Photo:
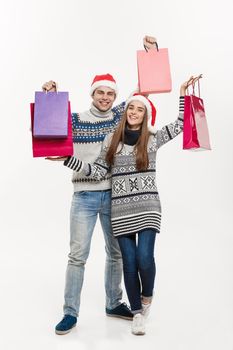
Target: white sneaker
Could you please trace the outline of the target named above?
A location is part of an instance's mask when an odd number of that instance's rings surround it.
[[[145,333],[145,320],[144,316],[140,313],[134,315],[132,325],[132,329],[131,327],[132,334],[137,335],[144,335]]]
[[[142,314],[146,319],[148,316],[150,311],[151,303],[145,304],[142,303]]]

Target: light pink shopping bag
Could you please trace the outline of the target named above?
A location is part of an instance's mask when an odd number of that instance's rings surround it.
[[[138,80],[140,93],[146,94],[170,92],[172,89],[172,84],[170,68],[169,57],[167,48],[162,48],[158,49],[151,49],[147,51],[142,50],[137,51]]]

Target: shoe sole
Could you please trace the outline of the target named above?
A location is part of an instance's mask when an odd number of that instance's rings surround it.
[[[64,335],[70,333],[72,329],[73,328],[77,325],[76,324],[72,326],[73,327],[68,330],[64,331],[55,330],[55,333],[58,335]]]
[[[132,332],[133,336],[134,335],[140,336],[145,335],[145,332],[136,332],[138,333]]]
[[[132,321],[133,319],[133,317],[129,317],[125,316],[117,315],[106,314],[107,317],[110,317],[119,318]]]

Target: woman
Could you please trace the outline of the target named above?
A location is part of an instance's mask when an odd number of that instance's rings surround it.
[[[87,177],[98,180],[105,176],[108,171],[112,174],[112,223],[113,234],[118,240],[122,254],[125,285],[132,312],[134,316],[132,326],[132,333],[136,335],[145,335],[145,319],[148,315],[153,296],[156,269],[154,258],[154,248],[156,236],[160,231],[161,213],[161,206],[156,184],[156,155],[159,148],[179,134],[182,130],[183,124],[184,97],[187,87],[200,78],[191,77],[188,81],[181,85],[180,94],[179,116],[175,122],[165,126],[160,130],[156,130],[155,125],[156,110],[150,100],[143,95],[135,94],[126,101],[124,114],[116,131],[105,138],[100,156],[93,164],[85,163],[73,157],[67,158],[64,164],[75,171],[84,172]]]

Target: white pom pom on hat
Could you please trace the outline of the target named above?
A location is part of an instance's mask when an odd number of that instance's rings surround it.
[[[110,88],[114,90],[117,96],[118,90],[115,79],[113,77],[111,74],[107,73],[108,74],[96,75],[93,79],[90,91],[90,95],[92,96],[95,89],[101,86],[105,86]]]
[[[156,109],[152,102],[146,97],[145,96],[138,93],[136,93],[129,97],[130,98],[126,101],[125,108],[126,110],[129,104],[129,103],[136,100],[142,102],[145,106],[147,110],[148,122],[148,130],[153,134],[155,134],[157,130],[155,126],[156,114]]]

